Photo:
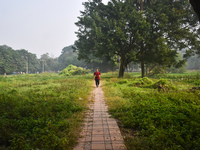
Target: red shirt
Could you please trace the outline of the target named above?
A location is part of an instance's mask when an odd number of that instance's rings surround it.
[[[101,73],[98,71],[99,72],[94,72],[95,78],[95,79],[99,80],[100,78]]]

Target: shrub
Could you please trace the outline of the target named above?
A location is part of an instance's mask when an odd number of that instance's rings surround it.
[[[62,70],[59,74],[59,75],[63,75],[67,76],[76,75],[88,74],[91,70],[87,69],[89,70],[85,70],[84,68],[75,66],[73,65],[69,65],[69,66]]]

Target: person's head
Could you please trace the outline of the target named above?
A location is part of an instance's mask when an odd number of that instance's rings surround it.
[[[96,72],[98,72],[98,68],[97,67]]]

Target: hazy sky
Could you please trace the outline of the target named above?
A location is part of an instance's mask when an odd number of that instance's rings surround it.
[[[25,49],[32,53],[37,54],[38,59],[43,53],[48,53],[52,56],[57,57],[61,54],[61,50],[66,46],[73,44],[76,39],[76,35],[77,34],[73,33],[79,29],[73,24],[78,21],[77,17],[80,16],[80,10],[84,10],[82,3],[88,0],[0,0],[0,7],[1,5],[0,14],[0,45],[6,45],[11,47],[14,49]],[[104,3],[106,3],[110,0],[103,0]]]

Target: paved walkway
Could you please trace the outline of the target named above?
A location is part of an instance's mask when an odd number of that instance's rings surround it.
[[[73,149],[76,150],[124,150],[126,149],[124,145],[123,139],[115,119],[111,118],[107,111],[107,105],[105,104],[103,92],[101,87],[94,89],[92,95],[92,99],[95,102],[91,102],[89,105],[90,110],[87,112],[84,124],[84,126],[80,135],[79,144]]]

